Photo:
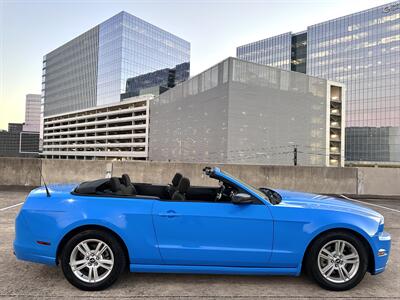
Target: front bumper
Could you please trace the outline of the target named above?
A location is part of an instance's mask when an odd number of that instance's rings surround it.
[[[381,273],[385,270],[388,263],[390,253],[391,243],[391,237],[389,233],[384,231],[374,236],[374,252],[375,264],[374,268],[371,273],[374,275]]]

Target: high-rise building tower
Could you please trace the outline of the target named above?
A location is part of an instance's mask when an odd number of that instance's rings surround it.
[[[42,88],[44,107],[44,118],[52,115],[120,102],[130,91],[126,90],[128,79],[147,74],[157,74],[158,70],[173,69],[180,73],[174,76],[176,83],[186,80],[189,76],[190,48],[190,43],[168,32],[125,12],[121,12],[77,37],[44,56],[43,61],[43,81]],[[160,85],[160,79],[150,79],[142,87],[147,89],[152,85],[148,82],[154,82],[154,87]],[[135,93],[140,94],[141,86],[135,87]]]
[[[26,95],[25,117],[25,122],[23,127],[23,131],[35,132],[39,132],[40,130],[40,123],[41,95],[39,94],[30,94]]]
[[[294,34],[290,32],[238,47],[237,52],[237,57],[249,61],[278,67],[344,83],[346,87],[346,159],[349,163],[386,164],[400,164],[400,9],[400,2],[397,1],[346,16],[309,26],[306,31]]]

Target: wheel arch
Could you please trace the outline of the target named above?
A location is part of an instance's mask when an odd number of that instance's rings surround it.
[[[307,262],[306,261],[308,256],[307,254],[315,241],[320,237],[331,232],[343,232],[352,234],[358,238],[359,238],[366,248],[367,249],[368,261],[368,269],[367,267],[368,272],[372,273],[375,269],[375,259],[373,254],[373,250],[369,242],[365,237],[364,235],[357,231],[353,229],[342,227],[338,228],[331,228],[320,232],[316,235],[313,238],[308,244],[303,254],[302,263],[302,269],[303,271]]]
[[[58,244],[56,252],[56,263],[58,266],[61,253],[61,252],[67,242],[75,235],[86,230],[97,230],[104,231],[114,236],[118,241],[122,247],[127,261],[126,262],[129,267],[130,261],[129,252],[127,247],[124,241],[119,234],[118,234],[113,230],[107,227],[102,225],[92,224],[84,224],[86,225],[81,225],[72,229],[65,234],[62,238]]]

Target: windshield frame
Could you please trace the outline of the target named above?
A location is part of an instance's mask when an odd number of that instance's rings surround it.
[[[257,198],[271,205],[273,205],[272,204],[266,195],[261,191],[257,188],[247,183],[227,172],[222,170],[218,169],[215,175],[223,177],[224,179],[228,180],[234,184],[238,185],[238,186],[243,188],[249,192],[254,196],[257,196]]]

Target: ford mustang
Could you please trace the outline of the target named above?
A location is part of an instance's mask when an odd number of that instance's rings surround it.
[[[378,213],[365,207],[332,197],[265,188],[256,188],[217,168],[206,167],[203,172],[218,183],[212,187],[190,186],[190,180],[177,172],[169,185],[159,185],[148,183],[132,183],[128,175],[86,182],[80,184],[51,185],[37,188],[30,193],[16,218],[16,234],[14,244],[14,253],[18,259],[50,265],[59,265],[68,281],[82,290],[102,290],[112,285],[127,267],[133,272],[199,273],[265,275],[288,275],[297,276],[303,271],[308,273],[321,287],[332,290],[346,290],[358,285],[367,271],[374,275],[385,271],[389,255],[391,239],[389,234],[384,231],[384,218]]]

